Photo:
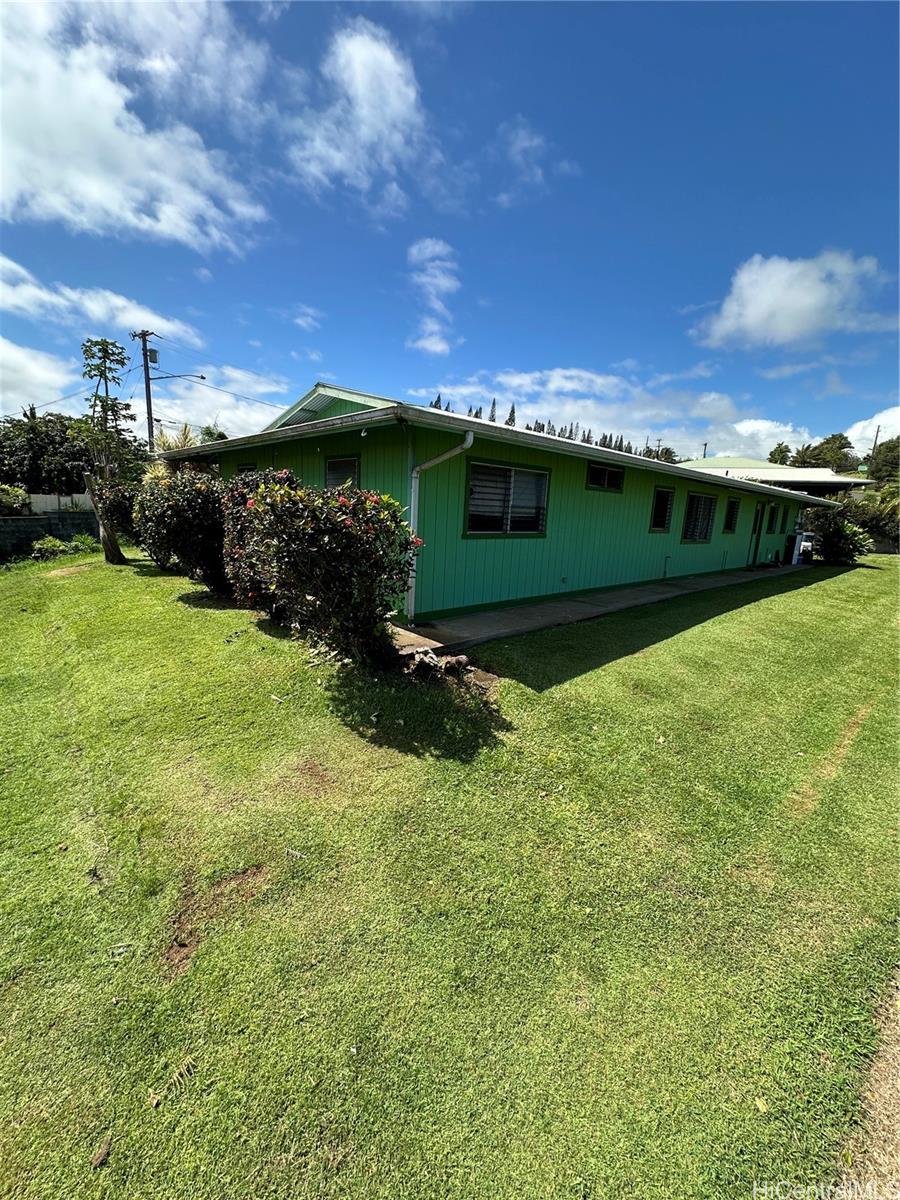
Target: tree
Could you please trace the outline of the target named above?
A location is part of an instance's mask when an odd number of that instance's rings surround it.
[[[779,465],[786,465],[790,462],[791,448],[785,441],[779,441],[776,445],[770,452],[768,456],[768,462]]]
[[[505,422],[506,426],[514,427],[516,423],[515,404],[513,403],[510,408],[508,416]]]
[[[219,428],[216,422],[205,425],[201,427],[199,438],[200,443],[204,444],[223,440],[227,440],[228,436],[226,432]]]
[[[900,436],[896,436],[880,443],[872,454],[867,457],[868,473],[869,477],[880,483],[888,483],[897,482],[900,471]]]
[[[657,460],[672,464],[677,464],[679,460],[673,448],[669,446],[662,446],[657,455]]]
[[[496,422],[496,399],[494,398],[492,402],[488,418],[490,422]]]
[[[103,338],[87,338],[82,345],[84,378],[95,381],[89,416],[76,420],[71,433],[85,446],[93,469],[102,484],[110,484],[124,464],[122,440],[123,425],[134,420],[134,415],[128,403],[120,401],[110,390],[121,385],[123,372],[127,363],[126,351],[119,343]],[[85,482],[97,515],[104,555],[109,564],[122,564],[126,562],[111,524],[104,518],[103,508],[92,471],[86,471]]]
[[[28,493],[79,493],[84,491],[84,469],[87,464],[85,450],[70,434],[75,418],[61,413],[38,414],[33,405],[20,416],[0,419],[0,483],[22,486]]]
[[[816,455],[814,448],[811,444],[807,443],[797,448],[790,460],[790,465],[794,467],[813,467],[821,465]]]
[[[830,435],[812,448],[818,465],[830,467],[836,473],[855,471],[859,463],[859,459],[855,454],[853,445],[844,433],[837,432]]]

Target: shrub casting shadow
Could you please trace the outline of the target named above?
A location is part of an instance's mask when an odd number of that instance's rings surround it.
[[[688,593],[659,602],[618,611],[580,622],[487,643],[474,649],[472,653],[479,663],[496,673],[516,680],[531,689],[540,692],[636,653],[723,614],[755,603],[765,598],[798,590],[863,566],[820,566],[784,575],[776,573],[754,582]],[[866,569],[881,569],[873,565]]]
[[[470,761],[483,749],[498,743],[500,733],[513,727],[475,688],[452,681],[422,682],[399,675],[371,673],[362,668],[346,666],[339,669],[326,687],[333,712],[342,722],[373,744],[392,748],[406,754]]]
[[[184,592],[175,597],[178,601],[190,607],[204,609],[233,609],[237,607],[232,597],[212,592],[205,590]]]

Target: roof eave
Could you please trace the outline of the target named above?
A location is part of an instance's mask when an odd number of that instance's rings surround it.
[[[725,486],[732,490],[747,491],[783,499],[787,497],[798,499],[808,506],[837,507],[836,502],[787,489],[687,468],[657,460],[537,433],[489,423],[482,420],[392,401],[389,407],[365,410],[357,413],[264,430],[257,434],[165,452],[159,456],[165,461],[204,459],[232,450],[249,449],[262,445],[335,432],[348,428],[402,422],[451,432],[472,430],[479,437],[638,469],[690,480],[699,484]]]
[[[397,408],[371,410],[276,428],[268,428],[258,433],[239,438],[231,438],[190,447],[163,452],[158,456],[165,461],[179,461],[198,458],[204,459],[227,451],[254,448],[260,445],[288,441],[321,433],[329,433],[360,425],[386,424],[397,420]]]

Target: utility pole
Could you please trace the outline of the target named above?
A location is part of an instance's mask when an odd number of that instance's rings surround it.
[[[707,452],[708,442],[704,442],[703,445],[703,451],[702,458],[705,459],[707,455]]]
[[[660,436],[657,440],[656,451],[656,460],[659,460],[660,456],[661,438]]]
[[[137,339],[141,341],[147,419],[147,429],[148,447],[151,454],[154,450],[154,425],[152,403],[150,365],[147,339],[155,335],[152,331],[144,330],[130,333],[133,341]]]
[[[870,452],[870,460],[872,456],[873,457],[877,448],[880,432],[880,424],[876,427],[876,431],[871,451]]]

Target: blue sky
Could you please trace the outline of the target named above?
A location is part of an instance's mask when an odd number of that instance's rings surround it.
[[[761,454],[782,437],[793,444],[845,429],[864,452],[878,424],[897,433],[897,8],[891,4],[178,4],[3,5],[2,395],[5,412],[31,403],[79,412],[79,344],[86,335],[127,338],[141,324],[158,331],[162,372],[202,372],[218,391],[182,380],[156,385],[156,413],[167,420],[218,421],[232,436],[260,429],[319,378],[425,404],[440,390],[458,412],[496,397],[500,410],[515,402],[519,424],[535,416],[671,443],[681,452]],[[141,411],[140,373],[132,371],[124,391]]]

